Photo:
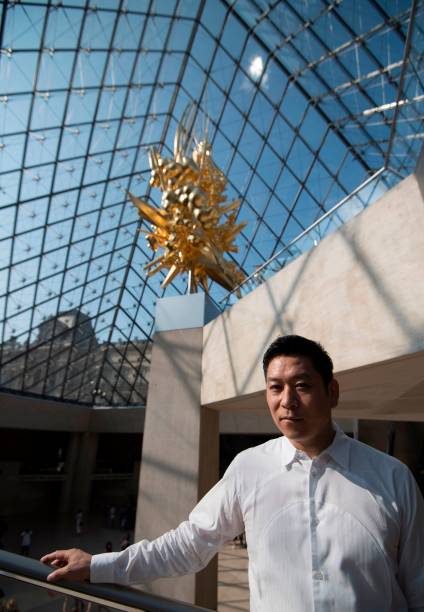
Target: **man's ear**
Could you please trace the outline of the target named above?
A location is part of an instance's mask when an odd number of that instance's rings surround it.
[[[339,384],[337,380],[333,378],[330,382],[328,386],[328,393],[330,400],[330,404],[331,408],[333,408],[337,406],[339,397]]]

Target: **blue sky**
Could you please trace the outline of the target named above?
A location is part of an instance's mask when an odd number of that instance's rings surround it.
[[[46,2],[25,2],[7,6],[0,70],[0,324],[3,341],[15,334],[22,340],[36,337],[38,323],[59,311],[78,307],[91,316],[99,339],[150,336],[156,301],[163,294],[160,275],[147,280],[142,266],[152,257],[143,237],[137,234],[138,216],[126,196],[127,189],[159,206],[161,192],[149,189],[148,147],[160,146],[164,155],[170,154],[177,123],[187,105],[194,102],[209,116],[214,162],[228,175],[227,199],[241,198],[240,217],[248,225],[238,239],[237,262],[249,275],[383,165],[395,109],[377,110],[396,101],[403,55],[402,35],[384,20],[371,2],[342,3],[330,10],[324,1],[279,3],[265,15],[268,4],[239,0],[232,12],[224,1],[208,0],[196,22],[200,3],[190,0],[154,2],[152,13],[146,15],[147,2],[126,2],[120,12],[116,1],[95,1],[85,10],[83,1],[72,1],[50,8]],[[400,178],[410,172],[421,143],[419,121],[422,111],[420,74],[411,63],[404,87],[410,101],[401,108],[392,159]],[[381,7],[398,20],[401,32],[406,33],[410,2],[380,2]],[[394,182],[393,173],[387,182],[351,201],[349,210],[356,213]],[[322,224],[320,235],[315,231],[309,245],[348,218],[347,205],[339,216]],[[166,294],[185,292],[185,278],[178,278]],[[413,48],[416,58],[422,45],[422,31],[417,28]],[[224,298],[226,292],[215,285],[210,290],[216,300]],[[416,19],[422,24],[422,3]]]

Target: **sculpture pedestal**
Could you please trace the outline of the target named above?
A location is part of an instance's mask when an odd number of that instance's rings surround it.
[[[219,476],[219,412],[201,407],[200,402],[203,335],[203,325],[217,313],[203,293],[161,299],[156,306],[156,328],[153,346],[143,443],[135,536],[136,540],[146,538],[150,540],[175,527],[185,519],[198,501],[216,482]],[[216,609],[217,593],[217,563],[216,558],[202,571],[195,575],[158,580],[142,588],[153,593]]]

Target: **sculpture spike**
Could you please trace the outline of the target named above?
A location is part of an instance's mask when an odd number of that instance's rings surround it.
[[[168,272],[162,286],[167,286],[179,273],[190,272],[189,288],[193,292],[200,285],[208,292],[208,277],[229,290],[238,286],[245,276],[235,263],[224,259],[224,252],[238,252],[234,240],[246,223],[236,224],[236,212],[241,204],[239,200],[225,203],[226,178],[212,160],[211,147],[208,141],[208,116],[204,121],[201,139],[194,135],[194,127],[197,119],[198,107],[193,104],[185,109],[174,138],[174,159],[164,158],[154,149],[150,150],[150,164],[152,171],[151,185],[160,187],[162,193],[162,208],[158,209],[131,194],[130,198],[144,220],[152,224],[152,231],[143,230],[152,250],[163,249],[162,255],[145,266],[149,276],[166,267]]]

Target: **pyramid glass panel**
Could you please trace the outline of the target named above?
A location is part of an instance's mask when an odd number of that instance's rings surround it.
[[[163,157],[171,157],[176,129],[188,104],[193,106],[198,124],[208,118],[208,134],[214,162],[227,175],[226,199],[241,199],[237,222],[248,222],[235,241],[239,251],[229,255],[248,278],[240,289],[243,296],[369,205],[414,170],[424,137],[424,0],[362,0],[358,2],[246,0],[104,0],[55,2],[5,1],[1,9],[0,100],[0,389],[86,404],[143,405],[146,400],[156,301],[163,296],[187,293],[187,275],[178,276],[163,290],[164,271],[149,277],[143,267],[155,258],[142,232],[149,228],[128,199],[128,191],[159,207],[162,193],[150,185],[149,149],[156,147]],[[238,300],[238,296],[209,281],[209,293],[223,310]]]

